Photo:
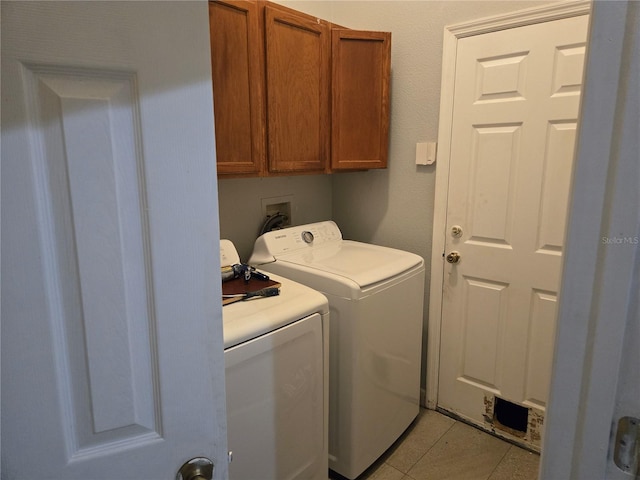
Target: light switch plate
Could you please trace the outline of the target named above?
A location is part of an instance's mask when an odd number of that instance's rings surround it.
[[[416,165],[430,165],[434,163],[436,159],[437,143],[435,142],[422,142],[416,144]]]

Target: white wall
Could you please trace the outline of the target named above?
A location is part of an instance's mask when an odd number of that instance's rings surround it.
[[[303,224],[331,219],[332,211],[332,188],[330,175],[303,175],[290,177],[231,179],[223,179],[218,181],[221,238],[228,239],[234,243],[242,261],[247,262],[252,251],[254,243],[265,218],[262,211],[262,200],[277,197],[291,195],[292,219],[293,224]]]
[[[282,4],[351,28],[392,32],[392,48],[391,117],[389,166],[387,170],[282,179],[223,180],[219,182],[222,236],[236,242],[242,258],[246,257],[260,226],[261,218],[255,211],[260,208],[260,198],[283,195],[296,191],[294,223],[333,219],[338,224],[346,238],[398,248],[421,255],[426,260],[428,273],[430,263],[436,166],[415,166],[415,145],[419,142],[436,140],[438,132],[443,30],[448,25],[549,3],[549,1],[455,1],[387,0],[383,1],[301,0],[279,0]],[[425,320],[423,345],[426,345],[429,280],[428,274],[425,289]]]

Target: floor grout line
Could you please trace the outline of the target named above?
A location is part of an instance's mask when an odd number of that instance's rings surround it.
[[[424,456],[426,456],[442,439],[453,427],[457,422],[455,419],[454,421],[437,439],[414,463],[407,469],[406,475],[408,475],[412,468],[416,466]],[[421,419],[422,421],[426,421],[426,419]]]
[[[485,480],[490,480],[490,479],[501,464],[505,459],[507,455],[511,450],[514,446],[513,444],[510,444],[508,449],[505,452],[496,465],[487,477],[487,479]]]

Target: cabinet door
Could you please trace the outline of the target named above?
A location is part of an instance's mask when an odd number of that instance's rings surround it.
[[[268,163],[270,172],[324,172],[328,168],[330,143],[330,102],[329,98],[330,80],[330,31],[328,22],[300,13],[268,4],[265,8],[267,113],[268,139]]]
[[[244,0],[230,1],[209,1],[209,7],[214,104],[217,169],[219,175],[240,174],[255,176],[261,173],[265,165],[264,86],[262,40],[260,36],[259,12],[257,2]]]
[[[332,34],[332,122],[331,133],[332,143],[331,166],[332,170],[386,168],[387,164],[389,119],[389,93],[391,34],[387,32],[370,32],[341,29],[333,29]]]

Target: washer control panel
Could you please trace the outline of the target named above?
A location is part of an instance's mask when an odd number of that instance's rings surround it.
[[[306,249],[318,247],[333,242],[339,242],[343,239],[341,233],[337,225],[332,221],[325,221],[316,223],[286,228],[265,233],[256,240],[254,247],[253,255],[250,260],[250,264],[255,265],[274,261],[280,255],[293,252],[302,249]]]

